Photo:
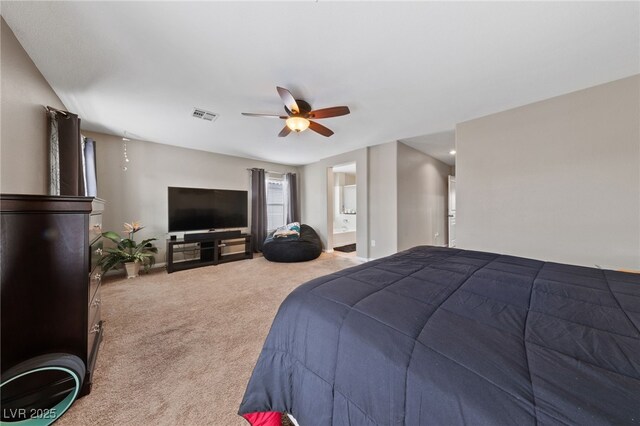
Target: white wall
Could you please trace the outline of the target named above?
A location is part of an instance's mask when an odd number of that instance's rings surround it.
[[[146,228],[135,235],[137,240],[156,236],[159,240],[158,245],[160,252],[156,259],[159,263],[164,261],[165,240],[168,236],[168,223],[167,186],[176,186],[240,190],[250,190],[250,176],[246,169],[256,167],[279,172],[299,172],[296,167],[286,166],[219,154],[136,140],[127,141],[127,152],[130,160],[127,171],[123,171],[123,143],[120,137],[84,131],[83,135],[96,139],[98,196],[106,200],[103,228],[122,233],[123,223],[139,219]]]
[[[5,193],[32,194],[46,194],[48,190],[48,136],[46,115],[43,106],[50,106],[61,109],[65,107],[26,53],[5,21],[0,17],[1,42],[0,53],[1,94],[0,169],[0,192]]]
[[[447,220],[448,176],[451,172],[451,167],[444,163],[399,141],[397,157],[398,169],[397,173],[398,181],[398,210],[397,214],[398,226],[398,251],[404,250],[419,245],[447,245]]]
[[[640,75],[627,78],[459,124],[456,129],[457,169],[457,241],[459,247],[498,252],[587,266],[602,265],[640,269]]]
[[[357,257],[368,258],[369,254],[367,238],[368,228],[368,180],[367,147],[336,156],[323,159],[315,163],[307,165],[301,167],[301,181],[300,188],[302,221],[313,227],[318,233],[322,241],[324,248],[333,247],[332,242],[333,229],[331,210],[333,206],[333,182],[328,187],[327,180],[333,181],[333,174],[329,169],[336,165],[340,165],[348,163],[356,162],[357,205],[358,219],[356,230]]]

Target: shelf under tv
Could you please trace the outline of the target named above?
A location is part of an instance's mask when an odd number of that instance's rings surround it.
[[[201,239],[198,241],[186,240],[183,238],[174,240],[166,239],[167,247],[167,272],[170,273],[183,270],[229,262],[253,258],[250,234],[243,234],[229,238],[222,238],[212,233],[211,239]],[[244,251],[238,252],[226,252],[226,248],[240,245],[244,245]],[[182,259],[179,258],[178,254],[182,254]]]

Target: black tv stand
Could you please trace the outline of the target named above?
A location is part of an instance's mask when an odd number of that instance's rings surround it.
[[[218,264],[233,261],[253,258],[250,234],[232,234],[233,236],[221,236],[222,233],[210,233],[207,237],[201,236],[196,240],[184,239],[166,240],[167,248],[167,272],[170,273],[177,271]],[[237,252],[229,251],[228,248],[243,245],[245,250]],[[176,254],[183,254],[182,259],[176,259]]]
[[[211,241],[214,239],[225,239],[240,238],[242,234],[240,230],[228,230],[226,231],[214,231],[194,233],[185,233],[183,238],[185,242],[205,241]]]

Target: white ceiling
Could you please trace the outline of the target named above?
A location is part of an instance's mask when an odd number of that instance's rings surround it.
[[[303,164],[365,146],[450,131],[459,122],[624,77],[640,73],[640,2],[455,2],[261,2],[257,3],[147,2],[6,2],[2,2],[2,15],[67,108],[83,117],[83,128],[122,136],[125,131],[144,140],[290,164]],[[336,133],[329,139],[308,131],[281,139],[276,136],[284,124],[280,120],[243,117],[240,112],[280,113],[284,110],[274,87],[281,84],[316,108],[348,104],[353,114],[321,121]],[[220,114],[214,124],[190,117],[194,106]]]

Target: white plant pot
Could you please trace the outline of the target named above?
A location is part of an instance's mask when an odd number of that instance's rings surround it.
[[[138,260],[134,262],[128,262],[124,263],[127,274],[127,278],[133,278],[138,277],[140,268],[140,264]]]

